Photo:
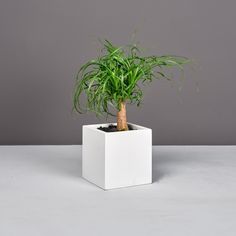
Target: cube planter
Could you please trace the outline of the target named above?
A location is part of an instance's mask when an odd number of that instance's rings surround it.
[[[87,125],[83,126],[83,136],[82,159],[82,177],[105,190],[111,189],[152,183],[152,130],[135,124],[129,124],[134,130],[114,132],[107,132],[97,129],[101,126],[107,126],[110,124],[98,124],[94,125]]]

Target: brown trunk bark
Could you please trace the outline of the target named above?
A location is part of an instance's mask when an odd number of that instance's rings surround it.
[[[127,120],[126,111],[126,106],[125,102],[121,102],[120,105],[120,109],[117,113],[117,130],[119,131],[123,131],[128,130]]]

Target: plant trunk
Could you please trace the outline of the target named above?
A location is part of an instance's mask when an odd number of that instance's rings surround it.
[[[128,130],[127,120],[126,111],[126,106],[125,102],[121,102],[120,105],[120,109],[117,113],[117,130],[120,131],[124,131]]]

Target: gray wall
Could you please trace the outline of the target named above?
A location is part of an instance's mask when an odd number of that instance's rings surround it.
[[[74,75],[78,67],[88,59],[98,54],[96,38],[107,38],[119,45],[129,43],[133,32],[137,29],[137,38],[143,46],[153,53],[160,54],[176,54],[188,56],[196,60],[197,64],[194,71],[189,69],[186,73],[184,81],[171,83],[163,81],[158,81],[145,88],[145,95],[142,108],[130,107],[128,114],[129,121],[153,128],[153,144],[236,144],[236,95],[235,91],[236,85],[235,71],[236,55],[236,32],[235,28],[236,20],[236,1],[231,0],[94,0],[1,0],[0,5],[0,144],[81,144],[81,125],[92,123],[105,122],[105,120],[97,120],[93,114],[77,115],[71,113],[71,96],[74,83]],[[197,93],[196,83],[200,85]],[[178,90],[181,85],[183,90]]]

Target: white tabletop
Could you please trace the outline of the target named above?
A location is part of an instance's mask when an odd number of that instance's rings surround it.
[[[153,184],[107,191],[104,191],[81,178],[81,146],[0,146],[0,236],[107,236],[131,236],[171,236],[175,235],[184,236],[236,236],[236,146],[159,146],[153,147]]]

